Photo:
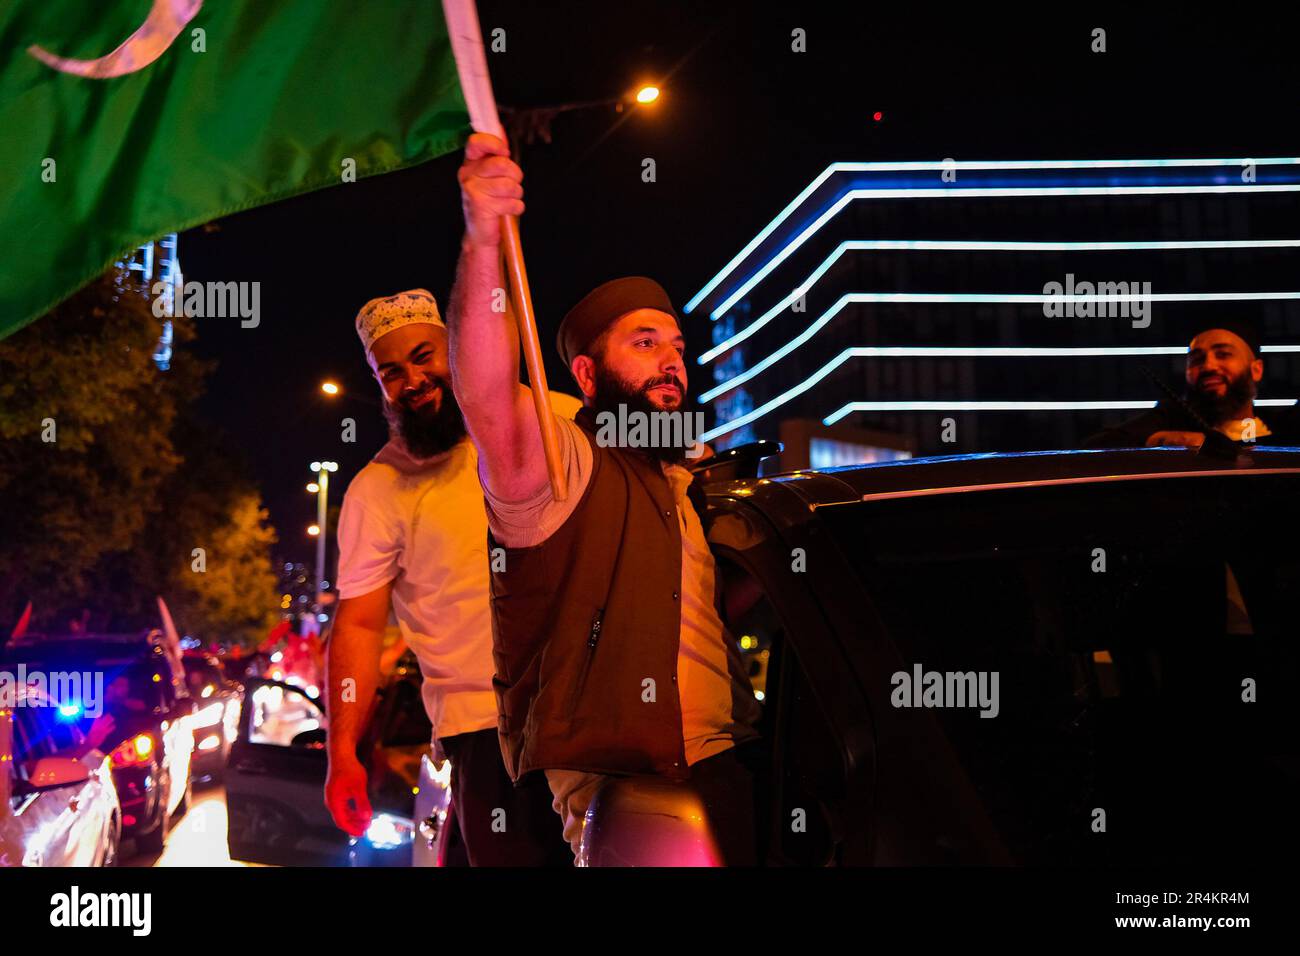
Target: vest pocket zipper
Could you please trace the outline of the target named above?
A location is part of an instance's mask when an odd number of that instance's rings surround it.
[[[577,712],[579,704],[592,663],[603,625],[603,608],[598,608],[593,618],[586,643],[588,652],[576,680],[569,708],[570,718]]]

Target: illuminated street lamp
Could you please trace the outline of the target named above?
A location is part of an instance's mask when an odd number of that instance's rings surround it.
[[[314,537],[320,535],[320,529],[319,525],[313,524],[307,527],[307,534]]]
[[[315,482],[311,482],[306,485],[306,490],[310,493],[314,494],[319,492],[319,484]]]
[[[329,380],[327,380],[321,383],[321,391],[326,394],[332,396],[339,395],[341,390],[338,384]]]
[[[615,112],[622,114],[628,106],[648,106],[657,102],[662,94],[660,87],[649,82],[633,89],[629,89],[620,95],[598,99],[527,108],[498,107],[510,142],[531,144],[539,139],[548,144],[552,141],[551,123],[560,114],[613,107]]]
[[[338,463],[330,461],[316,461],[311,463],[311,470],[317,474],[318,500],[317,505],[318,517],[314,535],[317,539],[316,558],[317,604],[320,604],[325,578],[325,564],[327,536],[325,532],[327,525],[327,504],[330,473],[338,471]]]

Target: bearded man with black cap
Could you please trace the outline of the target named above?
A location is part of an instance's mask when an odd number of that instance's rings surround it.
[[[446,329],[432,295],[421,288],[368,301],[356,317],[356,328],[381,391],[391,439],[348,485],[339,522],[338,606],[328,648],[330,734],[326,803],[338,827],[358,837],[370,823],[367,775],[356,754],[378,683],[382,641],[391,610],[405,643],[416,655],[423,675],[422,698],[433,729],[435,750],[450,759],[453,809],[470,865],[568,865],[568,852],[545,786],[515,788],[505,771],[497,740],[488,577],[487,521],[477,474],[477,457],[451,386]],[[553,394],[555,409],[572,414],[578,403],[571,396]]]
[[[1185,362],[1185,390],[1180,401],[1167,398],[1160,401],[1155,409],[1100,433],[1085,443],[1089,447],[1182,446],[1200,448],[1206,440],[1206,425],[1234,443],[1285,446],[1300,442],[1293,409],[1272,409],[1267,420],[1260,416],[1254,400],[1264,372],[1258,325],[1246,315],[1222,320],[1204,319],[1196,324]]]
[[[619,279],[596,288],[567,314],[559,329],[557,346],[585,401],[574,422],[556,421],[569,495],[553,500],[531,395],[519,380],[519,338],[512,315],[494,308],[505,282],[499,263],[499,217],[523,212],[522,173],[499,138],[479,133],[470,138],[460,176],[466,228],[450,313],[452,372],[471,438],[477,447],[492,537],[506,548],[505,569],[491,575],[501,743],[509,772],[520,783],[543,771],[576,855],[587,805],[607,777],[642,774],[689,782],[702,798],[725,863],[754,864],[752,765],[758,708],[735,642],[727,632],[716,603],[716,569],[702,526],[704,499],[681,462],[692,449],[681,447],[618,447],[599,438],[598,413],[686,414],[687,378],[684,338],[668,295],[648,278]]]

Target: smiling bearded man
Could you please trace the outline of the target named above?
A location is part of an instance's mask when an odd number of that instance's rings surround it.
[[[1185,389],[1181,404],[1164,398],[1154,409],[1090,438],[1085,446],[1108,448],[1152,446],[1181,446],[1199,448],[1206,442],[1206,424],[1232,442],[1265,446],[1292,446],[1300,440],[1296,409],[1283,407],[1269,409],[1267,420],[1260,415],[1255,399],[1264,374],[1261,339],[1257,323],[1247,314],[1218,319],[1208,318],[1190,324],[1194,331],[1184,363]]]
[[[383,635],[392,609],[405,644],[415,652],[423,675],[422,698],[434,732],[434,747],[451,760],[453,808],[471,865],[564,865],[569,856],[544,783],[515,788],[506,772],[498,742],[493,677],[486,518],[474,447],[466,438],[465,425],[449,379],[447,333],[431,293],[418,289],[372,300],[362,308],[355,321],[370,367],[382,390],[391,439],[348,486],[339,523],[338,608],[329,647],[329,773],[325,800],[339,828],[359,837],[371,822],[366,773],[355,753],[377,688]],[[553,407],[572,414],[577,400],[556,393]],[[353,678],[355,694],[343,695],[343,681]]]

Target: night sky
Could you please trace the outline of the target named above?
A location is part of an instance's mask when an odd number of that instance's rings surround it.
[[[601,99],[657,79],[665,91],[656,107],[618,116],[611,107],[560,116],[553,126],[554,142],[523,146],[526,198],[522,235],[552,385],[574,391],[553,353],[554,330],[565,311],[592,286],[620,274],[650,274],[682,304],[830,162],[890,159],[1096,158],[1295,155],[1297,82],[1290,36],[1253,5],[1203,16],[1188,6],[1164,18],[1073,6],[1068,11],[957,17],[930,3],[903,17],[863,4],[853,13],[829,4],[784,4],[768,13],[749,3],[535,3],[485,1],[478,4],[484,33],[505,27],[508,52],[488,55],[499,104],[524,107]],[[234,320],[199,320],[197,351],[220,362],[201,404],[202,414],[243,446],[281,537],[280,556],[309,563],[314,550],[303,529],[314,520],[314,498],[304,490],[314,458],[339,460],[338,493],[387,437],[352,319],[370,297],[422,285],[447,301],[462,227],[456,173],[458,153],[406,171],[339,186],[231,217],[182,235],[180,251],[187,281],[261,281],[262,324],[246,331]],[[373,403],[328,400],[317,388],[329,376]],[[708,332],[692,319],[686,329],[690,351],[700,352]],[[340,442],[343,416],[358,420],[357,444]],[[1090,52],[1094,27],[1107,29],[1107,53]],[[807,30],[807,53],[791,52],[791,30]],[[641,163],[655,158],[658,182],[641,182]]]

